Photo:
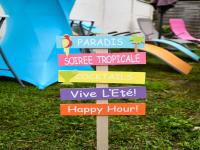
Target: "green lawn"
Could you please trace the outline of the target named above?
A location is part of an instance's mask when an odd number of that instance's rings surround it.
[[[148,91],[147,112],[147,116],[117,116],[109,117],[109,142],[110,150],[172,150],[180,150],[184,149],[189,150],[200,150],[200,130],[193,131],[193,127],[200,127],[200,64],[194,62],[177,52],[175,53],[193,66],[192,72],[188,75],[183,75],[176,72],[167,65],[158,59],[150,55],[147,56],[148,60],[147,65],[110,67],[110,70],[125,71],[143,71],[147,72],[146,86]],[[57,149],[62,150],[93,150],[96,146],[96,117],[61,117],[59,114],[59,104],[62,103],[59,99],[59,89],[66,86],[59,84],[53,85],[42,91],[28,84],[25,88],[21,88],[19,84],[14,80],[0,77],[0,149],[5,150],[53,150]],[[66,87],[94,87],[94,84],[73,84]],[[135,100],[111,100],[110,103],[119,102],[136,102]],[[77,101],[67,103],[83,103]],[[138,99],[137,102],[145,102]],[[200,55],[200,51],[196,52]]]

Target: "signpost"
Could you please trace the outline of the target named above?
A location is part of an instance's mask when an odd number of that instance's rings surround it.
[[[129,48],[132,49],[137,45],[138,48],[143,48],[144,46],[144,37],[142,36],[71,36],[66,38],[65,39],[66,35],[64,35],[64,39],[62,36],[58,36],[56,41],[57,47],[58,48],[65,48],[71,45],[70,48],[84,48],[103,49],[107,48],[108,49],[112,49],[116,48],[125,49]],[[134,39],[134,43],[133,41]]]
[[[60,114],[63,116],[101,116],[120,115],[145,115],[145,110],[146,106],[145,103],[125,103],[127,104],[122,103],[120,103],[115,104],[61,104],[60,110]]]
[[[96,129],[97,145],[97,149],[100,150],[108,150],[108,142],[109,144],[108,137],[108,116],[97,116],[96,119]],[[99,71],[108,71],[108,66],[96,66],[96,70]],[[98,104],[108,104],[108,100],[106,99],[97,99],[96,102]],[[96,53],[98,54],[99,53],[106,53],[106,54],[108,53],[108,49],[96,49]],[[96,84],[96,88],[108,88],[108,84]]]
[[[146,99],[146,87],[142,86],[116,87],[108,87],[108,83],[129,84],[145,84],[145,72],[128,72],[112,71],[108,71],[108,65],[131,65],[146,64],[146,53],[142,52],[138,52],[138,48],[143,48],[144,44],[144,37],[140,36],[72,36],[64,35],[64,37],[57,37],[57,48],[64,48],[65,54],[60,54],[58,57],[60,66],[73,66],[96,65],[96,71],[82,71],[60,70],[58,76],[59,82],[72,83],[96,83],[96,88],[65,88],[60,90],[60,97],[62,101],[71,100],[96,100],[96,104],[60,104],[60,112],[61,116],[97,116],[97,150],[108,150],[108,116],[113,115],[145,115],[146,109],[146,103],[120,103],[108,104],[109,99]],[[69,54],[70,48],[92,48],[96,49],[96,54]],[[134,52],[118,53],[108,53],[108,48],[129,48],[133,49],[135,46]]]
[[[60,92],[60,96],[61,100],[89,100],[100,99],[98,100],[105,99],[144,99],[146,98],[146,88],[142,86],[136,86],[134,87],[121,87],[103,88],[75,88],[61,89]]]
[[[68,56],[67,56],[63,54],[58,56],[59,60],[59,65],[62,66],[76,66],[93,65],[97,66],[102,65],[127,65],[142,64],[146,64],[146,54],[145,52],[135,53],[131,52],[128,52],[124,53],[109,53],[111,54],[102,53],[94,54],[96,53],[88,54],[72,54]]]
[[[70,83],[68,82],[83,83],[112,83],[129,84],[145,84],[145,73],[143,72],[123,72],[105,71],[66,71],[60,70],[58,76],[58,81],[61,82]]]

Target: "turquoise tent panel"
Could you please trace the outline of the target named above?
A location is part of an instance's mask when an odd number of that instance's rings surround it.
[[[74,4],[75,0],[59,0],[60,4],[61,7],[67,19],[69,19],[70,13]]]
[[[40,89],[43,89],[51,84],[57,82],[58,78],[58,69],[77,70],[91,70],[91,66],[71,67],[59,67],[58,64],[57,55],[60,53],[64,53],[62,49],[56,49],[56,36],[60,35],[61,36],[65,34],[71,34],[71,31],[68,20],[70,12],[74,2],[73,0],[64,0],[66,1],[58,0],[19,0],[15,1],[11,0],[0,0],[0,4],[1,4],[5,12],[9,17],[7,20],[7,28],[5,36],[1,44],[1,46],[6,56],[14,70],[17,74],[21,80],[26,81],[36,86]],[[11,73],[7,71],[0,71],[0,76],[6,76],[13,77]],[[4,62],[0,59],[0,68],[5,66]],[[80,53],[79,49],[72,49],[73,53]]]

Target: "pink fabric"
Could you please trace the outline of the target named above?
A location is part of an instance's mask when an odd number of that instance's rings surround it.
[[[200,42],[200,39],[195,38],[187,31],[184,21],[181,19],[177,19],[173,18],[169,20],[171,29],[178,38],[185,40],[197,41]]]

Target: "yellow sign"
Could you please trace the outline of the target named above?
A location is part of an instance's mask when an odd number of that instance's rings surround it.
[[[145,84],[145,77],[146,73],[144,72],[126,72],[102,71],[70,71],[60,70],[59,72],[59,76],[58,81],[61,82],[70,83],[68,82],[89,83],[113,83],[130,84]]]

